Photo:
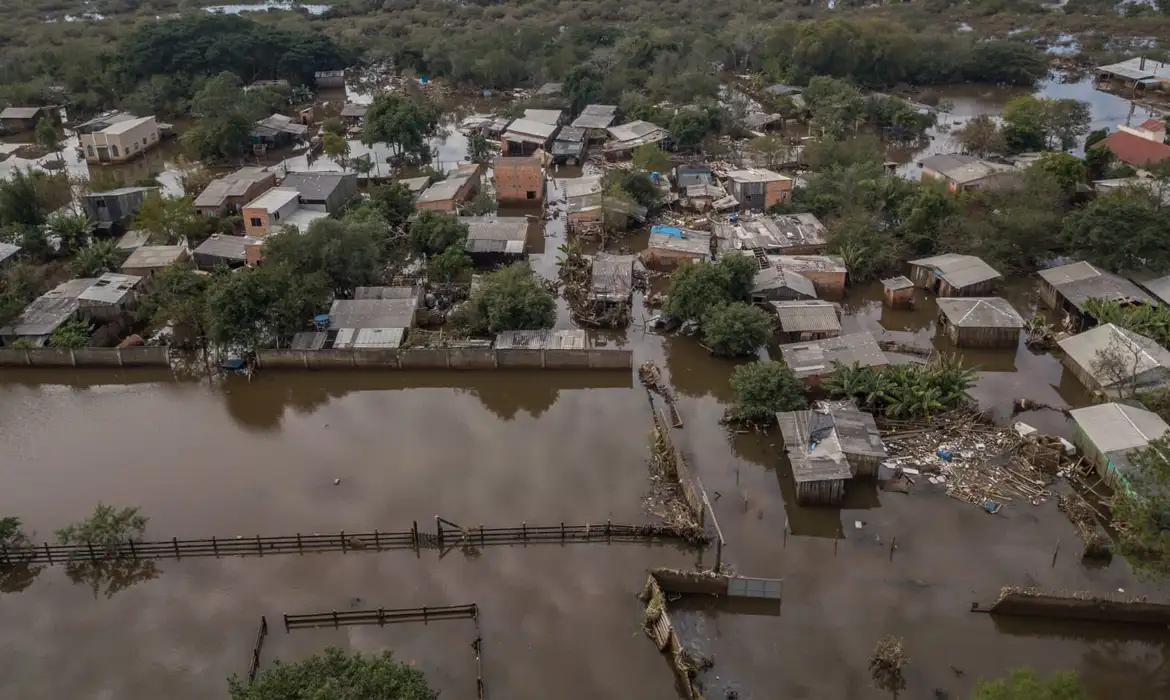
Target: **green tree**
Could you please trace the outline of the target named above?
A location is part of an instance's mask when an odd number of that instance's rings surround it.
[[[32,537],[23,530],[22,523],[19,518],[11,517],[0,517],[0,544],[11,560],[15,558],[19,552],[30,549],[33,545]]]
[[[322,123],[322,129],[327,134],[333,134],[344,137],[346,133],[346,127],[343,121],[338,117],[335,116],[326,118]]]
[[[686,150],[695,149],[709,135],[717,131],[721,127],[717,111],[705,108],[695,108],[691,107],[679,110],[670,120],[667,130],[676,148]]]
[[[388,225],[396,227],[405,223],[414,212],[415,208],[410,190],[406,185],[400,182],[393,182],[388,184],[377,186],[370,191],[370,202],[384,219]]]
[[[267,262],[257,268],[221,276],[211,287],[207,299],[206,317],[211,341],[220,347],[250,350],[266,346],[283,346],[292,334],[307,327],[310,319],[328,309],[329,281],[320,273],[305,274],[292,268],[287,264],[272,264]]]
[[[1028,95],[1015,98],[1008,102],[1004,111],[1004,136],[1007,147],[1013,152],[1052,149],[1069,149],[1075,147],[1078,138],[1088,133],[1091,117],[1088,104],[1074,99],[1056,99],[1040,98]]]
[[[1004,137],[999,127],[991,117],[985,114],[981,114],[971,119],[953,133],[951,138],[955,141],[963,152],[980,157],[984,157],[1005,152],[1006,148]]]
[[[977,681],[969,700],[1091,700],[1091,696],[1079,681],[1074,671],[1058,671],[1046,679],[1039,678],[1031,668],[1019,668],[1011,671],[1006,678],[990,681],[981,679]]]
[[[90,338],[90,328],[88,323],[81,321],[72,321],[64,324],[55,329],[48,339],[47,345],[51,347],[74,349],[88,347]]]
[[[1090,132],[1086,138],[1084,147],[1086,151],[1086,153],[1097,144],[1109,136],[1109,128],[1103,128]]]
[[[1121,535],[1122,545],[1136,573],[1144,578],[1155,580],[1170,576],[1170,437],[1164,436],[1149,442],[1146,448],[1131,452],[1128,457],[1132,468],[1126,472],[1123,485],[1117,489],[1111,504],[1114,521]]]
[[[702,330],[705,343],[715,355],[726,356],[751,356],[770,339],[773,330],[771,317],[761,309],[742,302],[714,305],[707,309],[702,318]]]
[[[488,163],[494,155],[496,151],[496,146],[489,140],[481,134],[474,134],[468,140],[468,154],[471,161],[475,163]]]
[[[230,73],[220,73],[204,82],[192,99],[191,112],[198,118],[192,127],[182,137],[184,143],[196,158],[213,161],[238,159],[250,151],[253,123],[264,116],[264,107],[257,95],[245,92],[240,86],[238,77]]]
[[[234,676],[228,680],[230,700],[328,700],[346,698],[381,698],[399,700],[437,700],[438,694],[429,688],[424,673],[412,665],[398,662],[390,651],[385,651],[377,656],[350,655],[332,646],[323,653],[292,664],[276,663],[270,668],[263,670],[252,683]]]
[[[192,200],[188,197],[177,198],[167,197],[156,191],[146,195],[134,216],[134,227],[149,232],[151,242],[158,245],[177,245],[183,240],[203,233],[206,223],[195,211]]]
[[[1116,159],[1112,151],[1105,147],[1098,146],[1096,147],[1087,147],[1085,154],[1085,163],[1087,172],[1086,176],[1088,180],[1092,181],[1106,178]]]
[[[792,149],[784,138],[777,134],[764,134],[753,139],[750,143],[751,149],[760,155],[765,167],[771,168],[788,162]]]
[[[429,280],[433,282],[449,282],[460,278],[473,267],[472,259],[460,248],[452,246],[437,254],[429,256],[427,260],[427,275]]]
[[[411,223],[409,231],[409,243],[412,251],[418,256],[437,254],[451,247],[462,248],[467,239],[468,227],[457,216],[428,210],[420,211],[417,218]]]
[[[118,509],[111,506],[99,503],[92,514],[87,519],[73,523],[56,531],[56,537],[59,545],[81,545],[92,546],[95,551],[111,558],[119,556],[121,548],[129,541],[142,541],[148,518],[142,515],[138,507],[129,507]],[[88,557],[88,552],[79,556]]]
[[[657,144],[650,143],[640,146],[634,150],[632,157],[632,163],[635,169],[646,172],[657,172],[665,174],[671,170],[672,164],[669,155]]]
[[[862,115],[865,104],[860,92],[857,87],[845,81],[827,76],[817,76],[811,80],[803,95],[811,117],[811,125],[818,135],[841,138],[847,130],[851,131]]]
[[[139,316],[154,326],[162,326],[170,323],[174,324],[179,338],[193,340],[196,346],[206,349],[208,333],[207,311],[207,295],[213,279],[184,265],[172,264],[162,270],[152,278],[150,294],[142,296]]]
[[[117,247],[117,242],[111,239],[101,239],[93,241],[87,246],[79,250],[73,261],[74,268],[80,277],[98,277],[105,273],[118,269],[126,257],[126,253]]]
[[[430,102],[420,102],[394,93],[382,93],[376,97],[367,111],[362,136],[362,143],[369,147],[379,143],[384,143],[394,148],[399,156],[409,162],[421,163],[429,161],[431,154],[428,139],[438,133],[439,111]]]
[[[623,193],[629,197],[635,203],[648,208],[656,207],[660,202],[662,194],[648,172],[619,169],[612,169],[604,175],[601,183],[603,190],[612,195]]]
[[[327,132],[323,138],[322,147],[325,155],[338,162],[344,165],[350,152],[350,145],[344,136],[335,133]]]
[[[682,265],[672,275],[665,311],[684,319],[701,319],[710,307],[724,303],[749,301],[758,267],[753,257],[743,255],[725,255],[716,263],[695,263]]]
[[[10,176],[0,181],[0,226],[20,225],[34,227],[45,223],[50,207],[43,187],[36,174],[30,171],[26,172],[16,168]]]
[[[573,113],[578,113],[586,106],[600,99],[602,92],[602,85],[604,77],[597,67],[592,64],[586,63],[574,67],[567,75],[563,87],[563,93],[570,102]]]
[[[508,330],[538,330],[552,327],[556,319],[556,304],[554,298],[526,262],[517,262],[486,275],[469,299],[455,311],[452,317],[454,325],[471,334],[480,335]]]
[[[1033,166],[1042,170],[1053,176],[1063,190],[1070,195],[1074,193],[1077,187],[1085,183],[1087,178],[1087,169],[1084,161],[1070,154],[1062,152],[1048,152],[1041,155]]]
[[[57,131],[52,121],[47,118],[42,118],[36,123],[35,134],[36,142],[50,152],[58,154],[58,160],[61,161],[63,157],[61,153],[62,143],[60,135]]]
[[[265,264],[286,263],[288,267],[301,273],[319,273],[325,277],[334,294],[340,297],[350,297],[356,287],[373,285],[380,281],[383,261],[378,241],[366,227],[346,224],[335,219],[324,218],[313,221],[303,234],[284,234],[271,236],[265,247]]]
[[[1067,246],[1078,255],[1116,272],[1146,268],[1157,271],[1170,268],[1170,221],[1163,210],[1160,199],[1144,187],[1126,187],[1101,195],[1083,208],[1074,211],[1064,219],[1063,234]]]
[[[807,404],[802,392],[802,384],[784,362],[768,361],[750,363],[736,367],[729,381],[735,398],[728,415],[735,420],[749,421],[757,423],[772,423],[776,413],[803,409]]]
[[[94,226],[85,215],[76,215],[65,213],[55,213],[49,217],[47,224],[49,230],[59,239],[59,253],[66,255],[80,249],[88,243]]]

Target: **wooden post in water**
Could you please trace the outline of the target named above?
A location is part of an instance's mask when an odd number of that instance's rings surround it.
[[[896,547],[896,536],[892,538],[890,548],[889,556],[889,560],[892,561]]]
[[[337,611],[333,610],[332,612],[335,628],[339,627],[339,623]]]
[[[301,535],[299,532],[296,535],[298,552],[303,555],[303,545]]]
[[[48,542],[45,542],[44,545],[45,552],[49,563],[52,564],[53,560],[51,555],[51,551]]]
[[[380,626],[384,626],[385,622],[385,616],[384,609],[380,607],[378,610],[378,621]]]
[[[481,537],[481,547],[486,546],[486,538],[484,525],[481,523],[480,528],[479,526]]]
[[[427,607],[423,605],[422,610],[423,614],[424,624],[427,624],[428,620],[428,614]]]
[[[435,518],[437,530],[437,534],[438,544],[441,549],[443,545],[443,532],[442,523],[440,517],[436,514]]]
[[[418,555],[419,544],[418,539],[418,527],[417,520],[412,521],[412,527],[411,534],[412,546]]]
[[[286,613],[287,614],[283,614],[284,625],[287,633],[290,631],[289,626],[288,614]]]
[[[176,559],[181,558],[177,540],[177,536],[173,538],[173,547]]]
[[[1060,541],[1058,540],[1055,547],[1053,555],[1051,567],[1054,568],[1060,548]]]
[[[375,548],[380,550],[380,545],[379,538],[380,538],[378,529],[374,529]]]
[[[606,524],[606,528],[605,533],[606,535],[607,543],[611,543],[611,520],[607,519]]]
[[[218,548],[218,546],[216,538],[213,535],[212,539],[213,547],[213,552],[217,559],[219,557]]]
[[[526,522],[522,522],[522,540],[526,545],[527,541]]]
[[[258,533],[255,538],[258,554],[263,557],[263,548],[261,540],[261,537]]]
[[[130,548],[133,560],[137,561],[137,556],[135,548],[133,539],[128,539],[129,548]]]
[[[565,534],[565,525],[564,521],[561,521],[560,524],[562,544],[564,544],[566,535]]]
[[[347,552],[347,546],[345,534],[344,530],[342,529],[339,535],[342,549],[343,553]]]

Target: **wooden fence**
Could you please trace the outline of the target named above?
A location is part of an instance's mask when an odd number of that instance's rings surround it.
[[[263,645],[268,633],[268,627],[265,616],[261,616],[261,619],[253,649],[248,671],[248,682],[251,683],[254,681],[260,665],[260,658]]]
[[[53,367],[137,367],[146,366],[165,367],[169,366],[168,348],[160,346],[138,346],[122,348],[90,347],[73,349],[44,347],[32,348],[0,348],[0,366]]]
[[[625,543],[629,542],[680,541],[695,545],[705,543],[696,541],[694,534],[670,526],[617,524],[607,521],[598,524],[533,526],[522,523],[520,527],[488,528],[484,526],[465,528],[436,515],[436,533],[421,532],[416,520],[409,531],[389,532],[380,531],[349,533],[343,530],[335,534],[297,534],[284,536],[189,539],[174,538],[160,541],[126,541],[111,549],[91,544],[61,545],[44,544],[17,550],[0,545],[0,561],[6,565],[59,564],[80,560],[95,561],[120,558],[149,559],[239,556],[254,556],[332,552],[439,549],[509,545],[560,544],[583,542]]]

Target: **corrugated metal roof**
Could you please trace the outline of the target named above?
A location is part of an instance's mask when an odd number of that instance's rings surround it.
[[[212,181],[194,201],[194,207],[215,207],[222,206],[226,199],[233,196],[243,197],[252,186],[274,176],[261,167],[245,167],[216,179]]]
[[[605,253],[599,253],[594,256],[592,266],[591,285],[593,297],[597,299],[609,301],[626,301],[630,296],[633,289],[633,274],[636,255],[612,255]]]
[[[1113,348],[1123,356],[1127,365],[1122,372],[1138,377],[1137,384],[1142,387],[1165,383],[1167,375],[1170,371],[1170,352],[1149,338],[1109,323],[1059,341],[1058,345],[1071,359],[1105,388],[1113,387],[1120,383],[1117,372],[1099,366],[1101,353]]]
[[[589,346],[586,332],[580,328],[573,330],[517,330],[500,332],[496,337],[495,344],[496,349],[527,349],[534,350],[585,349]]]
[[[1170,275],[1142,283],[1144,287],[1163,304],[1170,303]],[[0,252],[0,261],[4,255]]]
[[[473,175],[470,174],[464,174],[451,176],[444,180],[433,184],[420,194],[418,198],[418,203],[452,200],[457,196],[461,188],[466,185]]]
[[[406,328],[414,325],[414,316],[418,305],[416,297],[411,299],[374,299],[334,300],[329,313],[330,322],[329,330],[371,328]]]
[[[1170,76],[1170,64],[1138,56],[1116,63],[1098,67],[1097,71],[1114,75],[1131,80],[1139,80],[1159,76]]]
[[[606,145],[606,149],[621,148],[629,148],[639,145],[657,142],[663,140],[668,136],[668,132],[663,128],[655,124],[642,120],[638,120],[611,127],[607,130],[614,141]]]
[[[368,300],[417,299],[423,295],[421,289],[407,286],[363,286],[355,288],[354,299],[361,300]]]
[[[1053,286],[1058,288],[1070,283],[1107,274],[1085,261],[1081,261],[1038,271],[1039,276]]]
[[[534,109],[530,108],[525,110],[523,119],[526,120],[554,126],[558,125],[563,115],[562,110],[548,109]]]
[[[616,117],[617,106],[608,105],[600,105],[592,104],[586,106],[580,115],[572,122],[572,126],[584,129],[607,129]]]
[[[884,288],[894,291],[914,287],[913,282],[908,278],[904,276],[899,276],[881,280]]]
[[[163,267],[186,258],[187,248],[181,245],[174,246],[141,246],[131,253],[120,268],[124,270],[129,269]]]
[[[134,293],[135,288],[144,279],[139,276],[114,273],[105,273],[100,277],[88,288],[78,295],[79,302],[104,305],[116,305]]]
[[[737,222],[723,221],[713,223],[713,230],[718,236],[731,242],[733,247],[741,249],[762,248],[766,250],[778,250],[794,247],[822,246],[827,244],[827,230],[814,214],[797,214],[795,215],[783,215],[746,220],[741,218]],[[724,194],[721,190],[719,196]]]
[[[838,361],[846,365],[850,365],[855,362],[862,366],[882,367],[890,363],[870,332],[862,332],[827,339],[782,345],[778,347],[784,360],[798,377],[822,376],[830,373],[833,361]]]
[[[791,180],[791,178],[771,170],[760,168],[748,168],[746,169],[730,171],[726,173],[726,177],[734,182],[749,183],[772,182]]]
[[[1155,413],[1144,409],[1118,403],[1107,403],[1071,410],[1070,415],[1093,445],[1103,453],[1126,451],[1143,448],[1151,441],[1160,437],[1170,430],[1170,426]]]
[[[246,259],[246,246],[261,243],[264,239],[257,237],[237,236],[216,234],[206,240],[195,249],[195,254],[222,258],[231,260],[242,261]]]
[[[926,267],[932,269],[936,275],[954,287],[960,288],[1002,277],[995,269],[976,256],[955,254],[945,254],[916,260],[909,262],[913,266]]]
[[[833,480],[851,479],[852,474],[831,416],[826,412],[806,410],[776,414],[778,423],[792,467],[794,480],[798,483]]]
[[[527,219],[516,217],[490,219],[473,218],[464,220],[468,227],[468,236],[465,246],[466,251],[474,253],[485,253],[500,252],[510,254],[523,254],[525,249],[528,225]]]
[[[1059,267],[1043,270],[1037,274],[1056,289],[1058,293],[1077,309],[1083,312],[1085,302],[1092,298],[1129,304],[1146,303],[1153,303],[1154,299],[1132,282],[1082,261]]]
[[[388,348],[397,348],[401,346],[407,330],[402,327],[393,327],[391,328],[363,328],[357,329],[349,328],[339,329],[332,348],[339,349]]]
[[[35,117],[40,113],[42,109],[49,109],[41,107],[8,107],[0,111],[0,119],[30,119]]]
[[[970,297],[949,297],[937,299],[937,303],[940,310],[954,326],[964,328],[1022,328],[1024,323],[1022,318],[1006,299],[995,297],[978,298]]]
[[[765,292],[774,289],[787,288],[811,299],[816,299],[815,285],[811,280],[796,272],[775,267],[767,267],[759,270],[756,274],[752,291],[756,294]]]
[[[771,305],[776,311],[782,332],[822,332],[841,331],[837,305],[831,302],[819,300],[795,300],[771,302]]]
[[[18,254],[21,249],[20,246],[4,242],[0,242],[0,263],[4,262]]]
[[[10,325],[0,330],[0,335],[11,336],[47,336],[73,316],[79,308],[78,297],[95,282],[98,278],[77,278],[63,283],[30,303]]]
[[[290,172],[280,183],[282,188],[292,188],[298,191],[303,198],[310,200],[325,200],[348,178],[356,179],[355,175],[344,173],[315,171],[317,172]]]
[[[523,137],[528,137],[542,143],[552,136],[557,130],[557,125],[528,119],[515,119],[508,127],[504,133],[504,138],[508,140],[524,140]]]
[[[673,251],[707,257],[711,256],[710,243],[710,238],[694,234],[702,232],[689,232],[688,237],[682,237],[670,235],[664,233],[652,232],[649,238],[648,249],[652,250],[656,249]]]

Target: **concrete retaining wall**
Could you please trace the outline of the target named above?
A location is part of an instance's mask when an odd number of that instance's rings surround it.
[[[91,347],[75,349],[49,348],[0,348],[0,366],[65,367],[114,367],[169,366],[167,347],[141,347],[105,348]]]
[[[330,369],[347,368],[476,370],[495,369],[633,369],[632,351],[623,349],[537,350],[519,349],[467,348],[411,348],[407,349],[331,349],[313,350],[263,349],[258,352],[258,364],[260,368],[287,369]],[[45,359],[46,363],[53,361],[66,365],[72,364],[67,355],[63,360]],[[141,348],[128,348],[123,350],[137,350]],[[27,364],[22,359],[18,364]]]
[[[1086,596],[1045,594],[1035,595],[1024,593],[1008,593],[988,610],[995,615],[1031,616],[1154,625],[1163,626],[1170,625],[1170,603],[1140,600],[1112,599],[1106,596]]]

